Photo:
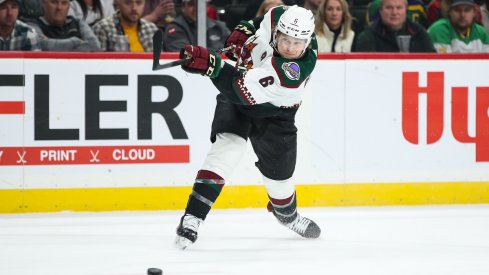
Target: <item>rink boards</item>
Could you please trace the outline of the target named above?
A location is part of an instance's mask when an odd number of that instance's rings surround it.
[[[184,73],[179,67],[155,72],[151,71],[151,54],[0,53],[0,213],[59,211],[63,210],[90,211],[156,209],[184,209],[195,176],[210,146],[209,135],[217,91],[206,77]],[[378,55],[322,55],[310,80],[297,118],[298,134],[298,157],[295,175],[299,204],[304,206],[383,205],[405,205],[459,203],[489,203],[489,55]],[[258,170],[253,166],[256,160],[251,147],[228,182],[215,208],[264,207],[268,201]],[[167,54],[161,62],[176,59],[176,54]]]

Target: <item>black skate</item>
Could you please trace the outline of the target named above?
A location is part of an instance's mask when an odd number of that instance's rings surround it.
[[[197,240],[198,234],[197,232],[199,227],[203,220],[197,217],[190,214],[185,214],[181,219],[180,223],[178,226],[176,231],[177,235],[175,242],[176,246],[183,250],[192,244]]]

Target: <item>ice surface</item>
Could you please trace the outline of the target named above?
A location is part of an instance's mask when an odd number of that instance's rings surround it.
[[[81,213],[68,212],[45,214],[0,215],[0,275],[53,275],[57,274],[84,275],[144,275],[149,267],[160,267],[165,275],[170,274],[305,274],[356,275],[361,274],[384,275],[432,275],[437,274],[489,275],[489,205],[467,205],[463,206],[312,208],[299,209],[301,213],[315,220],[322,228],[323,233],[320,239],[314,240],[303,239],[277,222],[273,216],[264,209],[224,210],[213,210],[201,226],[197,242],[187,250],[181,251],[173,246],[175,230],[182,212],[177,211]]]

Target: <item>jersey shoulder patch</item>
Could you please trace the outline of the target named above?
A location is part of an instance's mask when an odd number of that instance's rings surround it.
[[[276,73],[280,80],[280,85],[284,87],[291,88],[296,88],[300,86],[310,75],[314,69],[317,57],[316,53],[312,49],[308,49],[302,58],[294,60],[285,59],[279,56],[272,56],[272,65]]]

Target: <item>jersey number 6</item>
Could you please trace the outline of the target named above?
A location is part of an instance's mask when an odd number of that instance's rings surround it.
[[[259,80],[259,83],[264,87],[266,87],[273,84],[274,82],[274,78],[272,76],[269,76],[265,77]]]

